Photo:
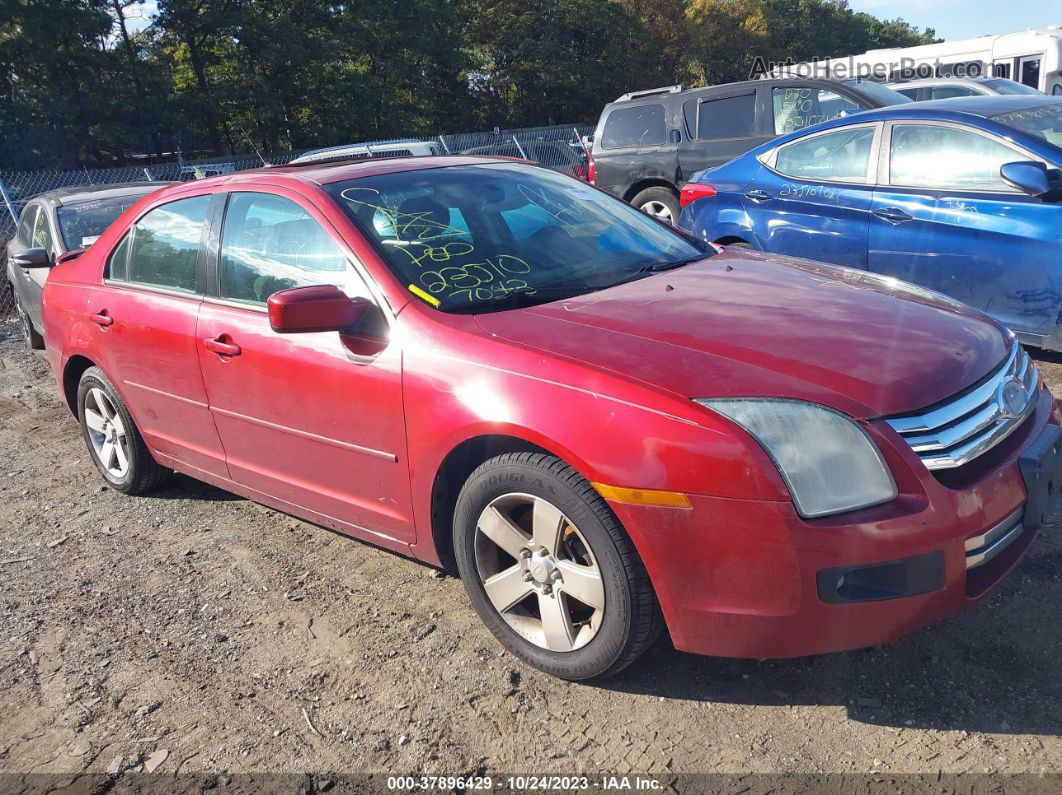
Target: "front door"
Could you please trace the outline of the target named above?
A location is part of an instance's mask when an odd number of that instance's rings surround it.
[[[145,439],[164,465],[223,477],[227,475],[221,443],[208,408],[194,334],[203,291],[199,263],[211,197],[204,195],[165,203],[150,210],[135,223],[109,256],[102,286],[91,291],[86,306],[102,366],[123,398]]]
[[[779,147],[759,169],[756,180],[747,186],[742,201],[751,220],[754,235],[764,251],[802,257],[857,268],[866,268],[868,214],[873,196],[876,143],[881,124],[865,124],[845,127],[810,135]]]
[[[1058,274],[1058,253],[1062,230],[1062,209],[1013,189],[1002,181],[998,173],[1003,163],[1032,159],[1029,155],[992,136],[956,123],[894,122],[881,167],[881,184],[875,192],[870,223],[869,267],[872,271],[899,278],[944,293],[990,314],[1016,331],[1042,336],[1053,332],[1062,304],[1062,282]]]
[[[278,290],[317,284],[334,284],[350,296],[373,298],[343,245],[320,213],[302,196],[285,190],[283,195],[247,191],[228,195],[217,264],[216,296],[203,302],[198,325],[199,354],[211,409],[226,451],[228,467],[233,481],[313,513],[351,533],[379,541],[414,541],[401,394],[401,354],[397,344],[367,348],[354,338],[334,332],[279,335],[271,329],[266,300]]]

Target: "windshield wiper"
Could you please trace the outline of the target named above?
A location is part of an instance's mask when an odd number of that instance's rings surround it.
[[[655,273],[675,269],[706,258],[711,255],[707,253],[701,253],[691,256],[674,260],[647,264],[639,267],[635,272],[638,273]]]
[[[525,287],[507,291],[504,295],[493,300],[456,308],[450,311],[456,313],[469,313],[473,314],[488,311],[521,308],[557,300],[580,294],[581,288],[555,286],[553,287]]]

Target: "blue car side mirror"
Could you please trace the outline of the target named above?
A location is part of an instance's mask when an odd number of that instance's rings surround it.
[[[1042,163],[1035,161],[1018,161],[1004,164],[1000,167],[1000,176],[1004,182],[1034,197],[1043,195],[1051,191],[1051,183],[1046,166]]]

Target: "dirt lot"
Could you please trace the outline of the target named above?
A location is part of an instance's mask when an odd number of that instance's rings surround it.
[[[182,477],[151,497],[127,498],[102,487],[73,421],[57,396],[43,357],[24,350],[12,324],[0,324],[0,585],[0,790],[18,789],[27,773],[65,773],[51,782],[67,782],[86,772],[153,770],[156,780],[187,773],[307,772],[324,775],[361,772],[522,773],[597,771],[680,772],[1062,772],[1062,576],[1062,538],[1049,525],[1018,572],[979,610],[885,648],[792,661],[752,662],[698,658],[671,650],[665,638],[640,664],[601,686],[567,684],[529,670],[506,655],[474,617],[459,582],[415,563],[300,522]],[[1042,362],[1049,380],[1062,387],[1062,363]]]

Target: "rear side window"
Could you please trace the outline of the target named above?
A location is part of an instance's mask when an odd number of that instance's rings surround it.
[[[263,306],[272,294],[281,290],[304,286],[328,284],[336,286],[352,297],[365,296],[367,291],[347,262],[347,258],[323,228],[298,204],[284,197],[269,194],[240,192],[232,194],[227,207],[221,246],[220,273],[220,298]]]
[[[696,136],[697,140],[705,140],[747,137],[755,135],[755,117],[756,95],[751,94],[704,101],[698,105]]]
[[[664,144],[666,137],[666,125],[663,105],[654,104],[628,108],[621,108],[612,111],[606,120],[601,139],[601,147],[607,149]]]
[[[140,219],[134,227],[124,280],[133,283],[194,293],[197,289],[196,277],[199,249],[211,196],[198,196],[172,202],[153,209]],[[122,280],[115,267],[109,278]],[[117,249],[112,256],[112,265],[117,266],[118,260],[113,258],[119,253]]]
[[[972,96],[979,95],[979,92],[967,87],[955,86],[934,86],[931,90],[930,98],[935,100],[956,97]]]
[[[1004,191],[1013,192],[1000,178],[1000,168],[1004,163],[1027,159],[1012,149],[983,135],[967,130],[932,125],[896,124],[892,131],[890,159],[890,182],[894,185],[944,189]]]
[[[835,118],[847,111],[859,110],[859,106],[854,102],[834,92],[817,88],[801,87],[779,87],[772,90],[775,135],[798,131],[827,120]]]
[[[785,175],[813,181],[865,182],[867,175],[874,135],[874,127],[861,127],[816,135],[791,143],[779,149],[776,157],[775,170]]]

